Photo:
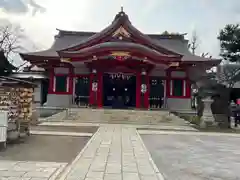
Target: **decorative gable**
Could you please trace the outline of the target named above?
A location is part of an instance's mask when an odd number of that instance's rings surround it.
[[[116,37],[117,36],[121,37],[122,36],[130,38],[129,37],[132,35],[123,28],[125,27],[120,26],[112,35],[112,37]],[[118,35],[122,35],[120,36]]]

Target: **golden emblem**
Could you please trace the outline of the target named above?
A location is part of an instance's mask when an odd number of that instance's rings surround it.
[[[123,61],[130,57],[130,53],[128,52],[118,51],[114,51],[116,52],[112,52],[111,55],[112,56],[116,59],[120,61]]]
[[[130,53],[129,52],[119,51],[114,51],[116,52],[112,52],[111,55],[114,56],[122,56],[127,57],[125,56],[129,57],[130,55]]]

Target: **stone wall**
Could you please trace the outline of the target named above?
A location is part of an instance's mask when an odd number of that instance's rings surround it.
[[[72,95],[64,94],[48,94],[47,99],[47,106],[52,107],[68,107],[72,105],[72,100],[73,102]]]
[[[171,111],[186,110],[191,110],[191,99],[183,98],[179,99],[181,98],[167,98],[166,101],[166,108]]]

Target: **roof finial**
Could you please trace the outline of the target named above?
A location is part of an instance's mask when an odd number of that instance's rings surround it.
[[[121,12],[123,12],[123,6],[121,6]]]

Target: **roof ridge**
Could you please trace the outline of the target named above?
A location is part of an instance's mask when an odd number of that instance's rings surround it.
[[[161,39],[171,39],[169,40],[174,39],[185,40],[184,35],[186,35],[186,33],[176,34],[178,33],[174,34],[169,34],[147,33],[148,34],[144,34],[152,38],[155,36],[156,38],[159,37]],[[57,31],[59,31],[58,35],[54,35],[56,36],[67,35],[91,35],[89,36],[96,34],[100,32],[87,31],[83,31],[71,30],[65,30],[56,28]]]

